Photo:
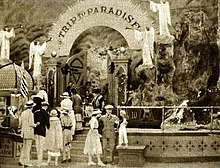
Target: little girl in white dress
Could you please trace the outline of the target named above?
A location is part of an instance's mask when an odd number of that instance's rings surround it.
[[[119,120],[120,118],[119,125],[119,146],[125,145],[127,148],[128,144],[127,133],[126,127],[128,123],[126,117],[126,112],[123,110],[120,111],[120,115]]]

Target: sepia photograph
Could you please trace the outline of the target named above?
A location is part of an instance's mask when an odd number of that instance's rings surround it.
[[[54,167],[63,168],[96,168],[100,167],[117,168],[123,167],[134,168],[220,168],[220,9],[220,0],[0,0],[0,151],[0,168],[50,168]]]

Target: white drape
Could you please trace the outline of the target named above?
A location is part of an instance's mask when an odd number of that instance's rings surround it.
[[[160,36],[164,35],[167,36],[171,36],[168,28],[168,24],[171,25],[171,20],[170,11],[169,2],[166,1],[165,3],[160,3],[160,4],[152,2],[151,0],[150,2],[150,8],[153,12],[157,12],[158,10],[159,14],[159,24],[160,32]]]
[[[135,38],[138,42],[144,41],[142,43],[142,50],[143,50],[142,54],[143,60],[143,64],[147,65],[149,68],[153,67],[152,57],[153,59],[154,57],[154,29],[152,26],[149,30],[145,29],[144,32],[141,32],[137,30],[134,30]]]
[[[33,77],[36,78],[34,77],[39,77],[41,74],[42,59],[42,55],[43,55],[46,49],[46,42],[44,42],[41,46],[38,41],[36,45],[35,46],[34,42],[31,42],[30,46],[29,55],[29,69],[31,68],[33,59],[34,59]]]
[[[2,30],[0,33],[1,35],[1,45],[0,43],[1,49],[1,56],[0,58],[3,59],[10,59],[10,38],[15,37],[15,32],[13,27],[10,31],[10,32]]]

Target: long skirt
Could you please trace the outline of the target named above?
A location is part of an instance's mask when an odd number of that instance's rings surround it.
[[[87,135],[84,148],[84,154],[94,155],[98,154],[102,154],[102,148],[100,140],[100,134],[98,134],[98,130],[96,128],[95,130],[91,129],[90,129]]]

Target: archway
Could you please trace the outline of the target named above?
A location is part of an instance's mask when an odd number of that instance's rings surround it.
[[[87,88],[86,84],[90,83],[92,88],[98,86],[102,88],[108,83],[108,77],[110,73],[109,66],[112,60],[111,56],[108,52],[109,49],[117,49],[121,47],[127,48],[128,44],[125,38],[117,31],[109,27],[101,26],[96,26],[91,28],[90,28],[82,33],[74,42],[70,51],[70,57],[67,61],[68,66],[70,67],[71,71],[68,75],[68,81],[72,81],[79,90],[81,90],[81,94],[83,95]]]
[[[73,42],[85,31],[92,27],[99,26],[104,26],[112,28],[118,31],[126,40],[130,49],[141,48],[137,41],[134,40],[134,36],[133,31],[126,28],[134,28],[136,29],[148,27],[155,27],[151,24],[154,22],[152,13],[150,12],[147,13],[140,8],[140,6],[136,5],[128,0],[110,0],[106,1],[100,0],[86,0],[78,2],[69,8],[65,13],[60,15],[57,22],[53,24],[52,30],[48,33],[53,39],[53,43],[49,43],[47,48],[46,55],[50,55],[52,51],[56,51],[59,56],[68,56],[72,47]]]

